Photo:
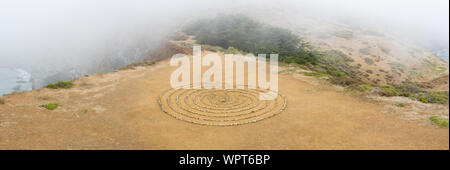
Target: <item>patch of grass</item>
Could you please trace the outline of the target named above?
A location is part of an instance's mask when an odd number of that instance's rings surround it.
[[[445,92],[435,92],[429,93],[429,95],[431,102],[433,102],[443,104],[448,103],[449,97],[449,92],[447,91],[443,91]]]
[[[345,93],[354,94],[352,95],[357,95],[361,94],[361,91],[358,90],[353,88],[345,88],[344,91]]]
[[[338,85],[345,86],[343,87],[352,86],[356,86],[360,84],[360,82],[354,79],[346,77],[332,77],[330,80],[331,83]]]
[[[40,107],[46,108],[46,109],[50,110],[54,110],[58,108],[59,104],[55,103],[48,103],[50,104],[41,105]]]
[[[364,84],[359,86],[361,91],[371,91],[373,88],[373,86],[369,84]]]
[[[0,104],[5,104],[5,100],[1,98],[0,99]]]
[[[223,52],[226,50],[222,48],[223,47],[208,45],[204,45],[203,44],[202,49],[208,50],[206,51],[219,52]]]
[[[243,54],[241,55],[245,54],[245,53],[235,48],[230,46],[230,48],[229,46],[227,50],[225,50],[226,55],[227,54]]]
[[[82,112],[83,114],[87,114],[88,113],[88,109],[84,109]]]
[[[421,96],[417,99],[421,102],[426,103],[430,103],[430,101],[428,100],[429,99],[423,96]]]
[[[444,91],[440,92],[425,92],[421,93],[413,94],[408,97],[410,97],[414,98],[424,103],[435,103],[444,104],[448,103],[449,97],[449,92],[447,91]]]
[[[63,88],[66,89],[73,87],[73,83],[70,81],[63,81],[61,82],[55,83],[51,83],[46,86],[46,88],[55,89]]]
[[[293,73],[297,70],[293,69],[287,69],[277,72],[280,74],[287,73],[288,74]]]
[[[392,86],[384,85],[386,86],[381,86],[380,89],[379,94],[383,96],[391,97],[394,96],[398,96],[400,94],[396,88]]]
[[[366,93],[372,91],[373,87],[372,85],[368,84],[353,84],[349,86],[347,86],[344,90],[344,92],[349,93],[355,94],[359,94]]]
[[[405,104],[401,102],[400,102],[395,105],[398,107],[405,107]]]
[[[302,75],[309,76],[319,78],[323,78],[328,77],[328,75],[323,73],[313,72],[299,72],[299,74],[304,74]]]
[[[204,45],[219,46],[226,50],[226,53],[236,53],[240,51],[248,53],[259,54],[279,54],[279,61],[288,63],[307,64],[311,64],[315,65],[318,63],[316,55],[306,48],[307,44],[303,43],[301,39],[289,30],[265,24],[252,20],[251,18],[244,15],[219,15],[212,19],[201,19],[186,25],[183,29],[184,32],[189,35],[194,35],[197,43]],[[231,46],[235,49],[230,49]]]
[[[431,103],[448,104],[449,98],[449,92],[447,91],[435,92],[429,92],[422,89],[419,85],[412,83],[407,83],[393,87],[395,86],[381,86],[379,92],[380,95],[389,97],[394,96],[402,96],[417,100],[424,103]]]
[[[432,116],[428,119],[430,119],[431,123],[440,127],[445,128],[449,128],[449,120],[441,116]]]
[[[395,87],[400,94],[398,95],[402,96],[409,97],[415,94],[421,93],[425,92],[418,83],[407,82],[400,85],[396,85]]]
[[[327,75],[328,74],[335,77],[343,78],[347,77],[345,73],[342,72],[337,69],[328,69],[327,71]]]
[[[150,61],[146,62],[138,62],[132,63],[120,69],[121,70],[135,69],[135,67],[144,66],[150,66],[156,64],[156,62],[154,61]]]

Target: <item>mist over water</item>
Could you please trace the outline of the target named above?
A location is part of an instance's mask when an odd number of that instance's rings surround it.
[[[108,72],[122,67],[128,64],[141,61],[148,56],[148,52],[155,49],[164,42],[165,38],[187,21],[200,17],[211,17],[218,13],[259,13],[269,17],[273,14],[286,13],[293,18],[275,18],[279,20],[289,20],[289,22],[303,22],[295,17],[307,15],[317,21],[326,20],[334,22],[348,21],[361,26],[388,31],[415,40],[431,50],[436,51],[448,49],[448,32],[449,26],[448,0],[400,0],[396,1],[380,0],[369,0],[365,1],[351,0],[336,1],[332,0],[308,1],[294,1],[256,0],[243,1],[235,0],[198,0],[194,1],[174,0],[158,0],[152,1],[134,0],[3,0],[0,3],[0,67],[2,71],[0,75],[0,89],[10,89],[2,91],[0,95],[11,92],[12,82],[16,82],[16,78],[26,74],[30,75],[29,83],[36,89],[41,88],[49,83],[74,79],[88,74]],[[22,89],[29,89],[27,85]]]
[[[32,89],[31,75],[27,72],[23,70],[19,69],[11,70],[13,69],[0,68],[0,81],[1,83],[0,94],[6,94],[14,92],[20,92],[30,90]]]
[[[173,12],[180,9],[174,9],[173,4],[166,2],[158,2],[105,0],[93,1],[83,0],[79,1],[55,0],[26,1],[22,0],[8,1],[0,1],[0,58],[0,68],[22,69],[31,74],[33,78],[33,88],[40,88],[51,82],[70,80],[87,74],[107,72],[120,68],[128,64],[141,61],[149,52],[162,43],[164,39],[177,25],[184,16]]]

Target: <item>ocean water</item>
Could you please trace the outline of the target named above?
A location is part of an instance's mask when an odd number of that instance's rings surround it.
[[[27,72],[21,69],[0,68],[0,96],[6,94],[10,94],[8,93],[27,91],[32,90],[32,80],[31,75]]]
[[[68,81],[87,75],[99,73],[107,73],[121,68],[129,64],[144,61],[144,59],[151,59],[148,55],[150,50],[153,49],[160,50],[157,48],[149,46],[145,48],[130,48],[126,47],[120,48],[116,48],[112,50],[107,50],[103,53],[106,57],[100,58],[102,57],[97,58],[93,57],[83,61],[71,58],[75,60],[51,60],[52,62],[37,63],[32,65],[23,64],[21,68],[26,68],[27,72],[25,69],[21,69],[9,68],[6,63],[5,66],[0,66],[0,95],[9,94],[9,93],[26,91],[34,89],[39,89],[44,87],[50,83],[55,83],[61,81]]]
[[[448,63],[449,63],[449,49],[443,49],[439,50],[435,52],[437,56],[441,58]]]

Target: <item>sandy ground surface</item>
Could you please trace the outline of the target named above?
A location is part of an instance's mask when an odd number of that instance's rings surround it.
[[[400,119],[395,116],[382,112],[386,104],[362,97],[348,96],[330,85],[309,83],[306,77],[297,77],[287,74],[279,74],[279,91],[287,97],[287,109],[276,116],[259,122],[237,126],[222,127],[198,125],[178,120],[162,112],[157,101],[159,95],[170,87],[169,80],[171,72],[177,68],[169,66],[167,59],[152,66],[143,67],[106,74],[84,77],[74,81],[74,88],[66,90],[58,90],[44,89],[4,96],[5,104],[0,105],[0,149],[445,149],[449,150],[449,129],[437,127],[422,121]],[[39,107],[40,105],[54,102],[61,104],[59,108],[52,111]]]

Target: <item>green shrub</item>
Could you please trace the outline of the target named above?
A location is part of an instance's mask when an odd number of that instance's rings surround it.
[[[347,87],[349,88],[344,88],[344,92],[347,93],[355,95],[360,95],[361,93],[362,92],[358,89],[353,88],[351,87]]]
[[[362,92],[363,91],[371,91],[373,88],[373,86],[369,84],[364,84],[359,86]]]
[[[357,83],[351,84],[344,89],[344,92],[356,94],[360,94],[364,93],[367,94],[367,92],[371,92],[373,88],[373,86],[369,84],[360,84],[359,82],[355,82]]]
[[[391,86],[387,86],[387,85],[385,86],[381,86],[379,93],[380,95],[389,97],[394,96],[398,96],[400,94],[396,88]]]
[[[429,93],[429,97],[431,102],[434,103],[438,103],[443,104],[448,103],[449,97],[449,92],[447,91],[445,92],[433,92]]]
[[[245,54],[235,48],[230,46],[225,52],[227,54]]]
[[[402,96],[409,97],[414,94],[425,92],[420,86],[416,83],[407,82],[400,85],[395,86],[395,88],[401,93],[398,95]]]
[[[61,82],[55,83],[51,83],[46,86],[46,88],[55,89],[63,88],[66,89],[73,87],[73,83],[70,81],[63,81]]]
[[[418,99],[419,101],[425,103],[429,103],[429,102],[428,98],[424,97],[425,96],[420,96]]]
[[[314,72],[300,72],[300,74],[302,74],[306,76],[309,76],[319,78],[327,77],[327,75],[322,73]]]
[[[203,44],[202,49],[209,51],[216,52],[223,52],[226,50],[222,48],[223,47],[208,45],[204,45]]]
[[[385,96],[402,96],[411,98],[419,101],[425,103],[435,103],[444,104],[448,103],[449,96],[449,92],[448,91],[436,92],[430,92],[423,90],[423,89],[419,84],[415,83],[408,82],[400,85],[396,85],[395,87],[391,86],[382,86],[380,89],[380,95]]]
[[[449,92],[448,91],[445,91],[441,92],[425,92],[411,95],[410,97],[414,98],[424,103],[435,103],[444,104],[448,103],[449,96]]]
[[[220,46],[224,49],[235,48],[236,50],[229,51],[233,53],[240,51],[256,54],[279,54],[279,60],[286,63],[293,63],[304,64],[309,63],[314,65],[317,64],[317,58],[315,54],[304,49],[304,47],[297,35],[286,29],[280,28],[257,22],[244,15],[220,15],[212,19],[205,19],[196,21],[184,27],[183,30],[187,34],[196,36],[196,41],[201,44],[206,45]]]
[[[400,102],[395,105],[398,107],[404,107],[406,105],[404,103]]]
[[[342,78],[347,77],[346,74],[336,69],[328,69],[327,72],[329,75],[336,77],[340,77]]]
[[[1,98],[0,99],[0,104],[5,104],[5,100]]]
[[[356,86],[360,84],[360,82],[354,79],[346,77],[332,77],[330,80],[331,83],[338,85],[345,86],[345,87],[350,86]]]
[[[428,119],[430,119],[431,123],[440,127],[447,128],[449,127],[449,120],[441,116],[432,116]]]
[[[49,110],[56,110],[54,109],[58,108],[59,104],[55,103],[50,103],[48,104],[39,106],[45,108]]]
[[[419,101],[425,103],[432,103],[447,104],[448,102],[449,97],[449,93],[448,91],[438,92],[429,92],[425,91],[417,85],[408,83],[406,84],[399,85],[395,87],[391,86],[381,86],[380,89],[379,94],[383,96],[403,96],[411,98]]]

